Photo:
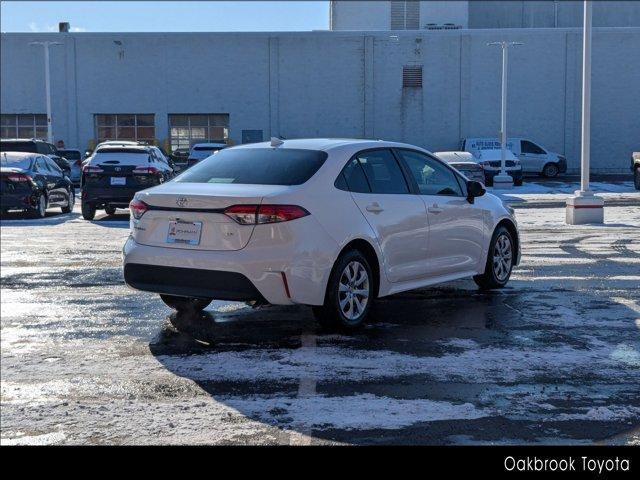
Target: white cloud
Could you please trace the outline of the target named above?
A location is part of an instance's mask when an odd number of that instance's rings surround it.
[[[40,32],[57,32],[59,27],[56,25],[47,25],[42,27],[35,22],[30,22],[28,25],[30,31],[35,33]],[[70,32],[76,33],[81,32],[85,32],[88,30],[83,27],[71,27]]]

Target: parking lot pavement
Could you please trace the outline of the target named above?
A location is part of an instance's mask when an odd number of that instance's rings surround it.
[[[122,284],[121,248],[128,234],[128,215],[84,221],[77,212],[34,220],[4,219],[1,224],[1,443],[45,444],[50,443],[217,443],[246,444],[387,443],[456,444],[479,443],[640,443],[640,195],[637,204],[606,207],[606,226],[566,226],[563,208],[526,208],[526,201],[515,204],[522,235],[523,257],[507,288],[496,293],[480,293],[468,279],[383,299],[375,307],[375,322],[354,336],[324,334],[317,328],[307,307],[253,309],[237,303],[215,302],[199,318],[174,318],[188,333],[179,333],[169,324],[169,311],[156,296],[130,290]]]

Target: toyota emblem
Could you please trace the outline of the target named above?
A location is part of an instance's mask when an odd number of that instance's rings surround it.
[[[186,207],[188,204],[188,199],[185,197],[179,197],[176,201],[176,205],[179,207]]]

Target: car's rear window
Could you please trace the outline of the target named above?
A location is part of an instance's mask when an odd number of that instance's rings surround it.
[[[37,153],[37,148],[35,142],[27,141],[2,141],[0,144],[0,151],[7,151],[26,152]]]
[[[81,159],[81,155],[79,151],[67,150],[59,150],[60,155],[69,160],[77,160]]]
[[[91,165],[106,164],[135,165],[147,164],[151,162],[151,158],[149,152],[135,149],[120,148],[122,149],[116,149],[100,150],[91,158]]]
[[[327,154],[321,151],[297,149],[258,148],[244,148],[240,149],[225,149],[199,163],[176,178],[175,182],[192,183],[223,183],[273,185],[298,185],[303,183],[313,176],[327,158]]]
[[[17,156],[13,156],[9,154],[2,154],[0,157],[0,166],[3,167],[17,168],[22,169],[29,170],[31,166],[32,161],[32,157]]]
[[[208,146],[196,146],[198,147],[194,147],[194,151],[216,151],[221,149],[224,147]]]

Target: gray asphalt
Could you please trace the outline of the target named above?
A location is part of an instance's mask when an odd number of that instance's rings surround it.
[[[563,217],[562,209],[516,207],[524,244],[523,258],[506,290],[481,294],[470,279],[382,299],[376,304],[373,323],[359,333],[349,336],[319,331],[307,307],[253,309],[239,303],[215,302],[198,318],[173,316],[156,296],[127,289],[121,277],[121,248],[129,232],[126,210],[113,217],[99,216],[92,222],[83,221],[77,209],[67,216],[51,212],[44,220],[24,220],[12,214],[1,221],[1,387],[0,435],[4,444],[124,444],[157,443],[289,444],[352,443],[356,444],[585,443],[640,444],[640,208],[620,206],[609,209],[613,222],[603,227],[570,227],[547,219]]]

